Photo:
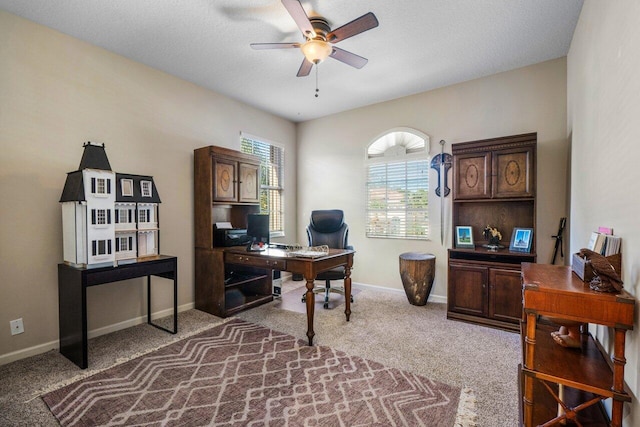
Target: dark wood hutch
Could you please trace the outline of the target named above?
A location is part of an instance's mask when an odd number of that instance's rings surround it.
[[[474,249],[455,248],[455,237],[453,248],[448,250],[448,301],[447,318],[465,321],[517,331],[522,317],[522,289],[520,275],[520,263],[536,261],[535,229],[536,221],[536,155],[537,133],[519,135],[453,144],[453,188],[452,229],[454,238],[457,226],[472,226]],[[527,253],[508,251],[514,227],[534,229],[531,251]],[[496,228],[503,234],[500,243],[505,247],[492,251],[485,247],[488,242],[483,236],[483,229],[489,225]]]
[[[271,270],[250,267],[226,263],[223,250],[215,245],[214,238],[216,223],[230,222],[232,227],[243,229],[247,227],[247,218],[250,213],[259,213],[259,196],[260,158],[237,151],[217,146],[208,146],[194,150],[194,208],[195,240],[195,308],[222,317],[227,317],[239,311],[265,303],[272,300],[272,279]]]

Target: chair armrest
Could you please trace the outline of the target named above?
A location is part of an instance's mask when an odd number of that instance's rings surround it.
[[[348,245],[344,247],[346,248],[344,249],[350,250],[354,250],[353,246],[349,245]]]

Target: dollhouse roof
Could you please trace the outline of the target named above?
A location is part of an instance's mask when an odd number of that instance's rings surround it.
[[[84,192],[83,177],[82,170],[77,170],[79,171],[69,172],[67,175],[64,188],[59,202],[80,201],[84,201],[86,200]]]
[[[77,202],[86,200],[84,190],[82,171],[86,169],[101,170],[112,171],[104,148],[104,144],[98,145],[88,142],[84,144],[84,150],[78,171],[68,172],[64,188],[59,202],[67,202],[72,201]],[[116,173],[116,181],[115,185],[116,193],[116,202],[147,203],[161,203],[158,192],[152,177],[140,175]],[[133,186],[133,192],[132,196],[123,196],[121,179],[128,179],[132,180]],[[152,186],[151,191],[151,197],[143,197],[141,191],[141,181],[150,181]]]
[[[146,203],[161,203],[157,189],[153,180],[153,177],[140,175],[116,173],[116,202],[120,202],[125,203],[125,202]],[[122,193],[121,179],[131,179],[133,182],[133,196],[123,196]],[[141,193],[141,181],[150,181],[152,186],[151,197],[143,197]]]
[[[89,169],[95,169],[112,171],[104,148],[104,144],[100,145],[96,145],[88,141],[84,146],[84,151],[78,170]]]

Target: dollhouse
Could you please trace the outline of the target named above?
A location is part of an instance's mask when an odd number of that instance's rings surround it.
[[[116,265],[120,263],[134,262],[138,258],[159,254],[159,235],[158,206],[160,199],[152,177],[139,175],[115,173],[111,169],[103,144],[88,143],[83,144],[84,150],[78,170],[68,173],[60,201],[62,205],[63,239],[63,249],[64,261],[73,265],[86,266]]]

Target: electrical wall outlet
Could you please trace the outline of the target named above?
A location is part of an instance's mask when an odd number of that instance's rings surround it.
[[[24,331],[23,319],[21,318],[14,320],[10,321],[11,333],[13,335],[15,335],[23,333]]]

